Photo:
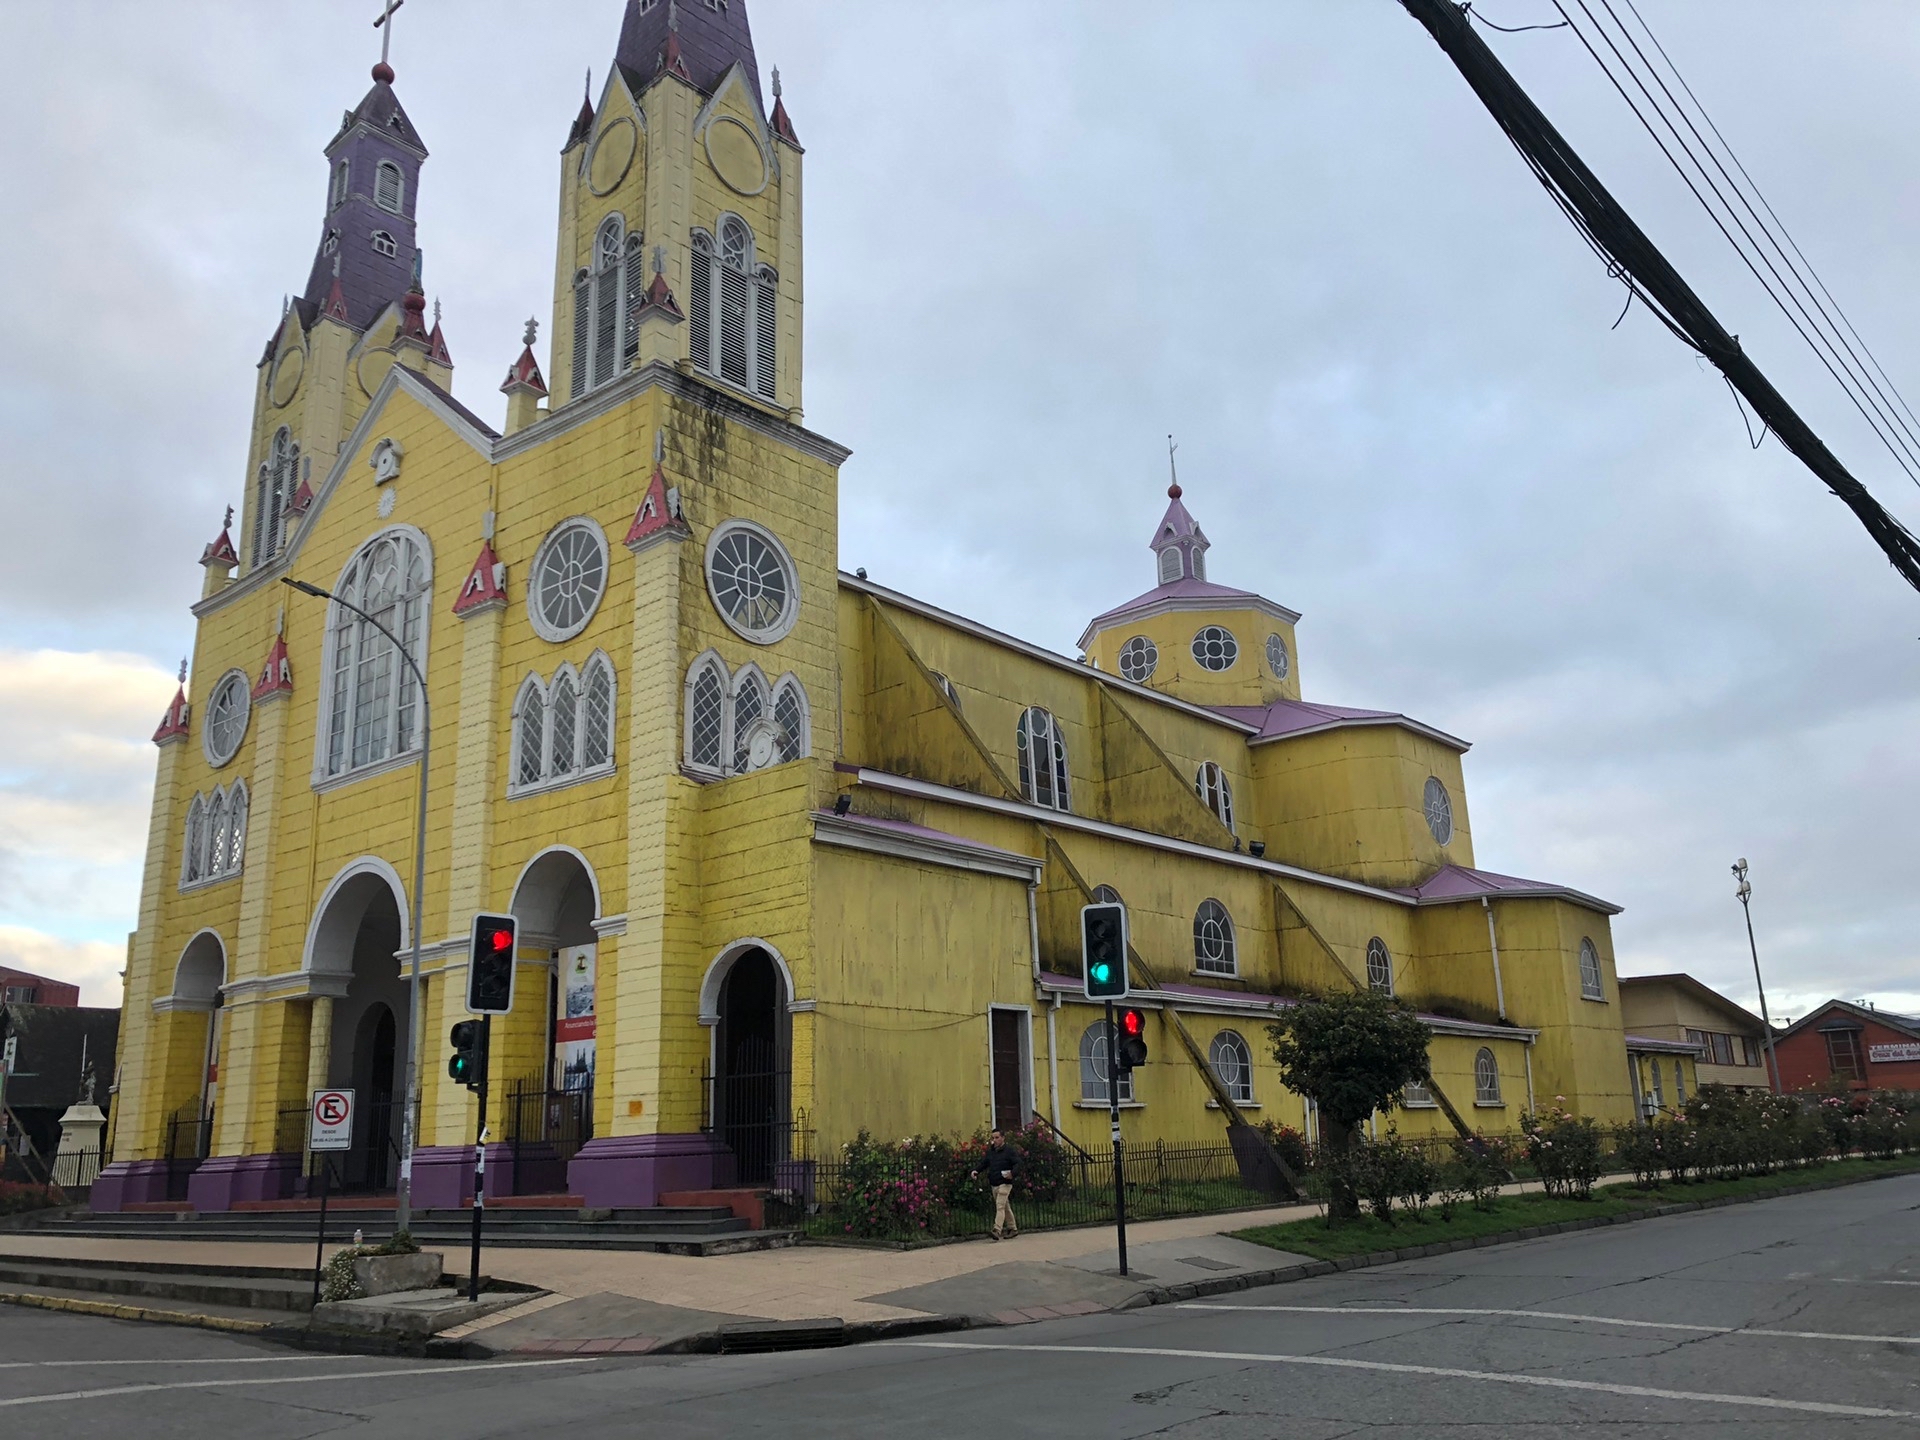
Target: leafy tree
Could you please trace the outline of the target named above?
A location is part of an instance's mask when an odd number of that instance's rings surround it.
[[[1399,998],[1367,990],[1305,1000],[1268,1027],[1282,1079],[1289,1088],[1311,1099],[1319,1110],[1330,1190],[1330,1211],[1335,1218],[1358,1216],[1358,1201],[1348,1160],[1356,1129],[1374,1112],[1388,1110],[1399,1101],[1407,1083],[1427,1081],[1430,1074],[1427,1050],[1430,1032],[1408,1003]]]

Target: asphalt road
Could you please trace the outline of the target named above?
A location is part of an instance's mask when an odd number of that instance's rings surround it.
[[[1175,1440],[1333,1440],[1337,1437],[1563,1437],[1912,1437],[1920,1433],[1920,1175],[1340,1275],[1187,1305],[828,1351],[773,1356],[620,1360],[546,1357],[464,1364],[310,1355],[216,1334],[0,1306],[0,1437],[260,1437],[551,1437],[889,1436],[1171,1437]]]

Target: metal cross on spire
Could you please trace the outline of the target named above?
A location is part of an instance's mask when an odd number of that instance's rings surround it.
[[[223,529],[230,528],[233,520],[234,512],[234,506],[228,505],[225,509],[225,514],[223,522]]]
[[[391,21],[396,11],[404,5],[405,0],[383,0],[383,12],[373,23],[374,28],[381,30],[382,49],[379,63],[383,66],[389,66],[390,41],[392,30]]]
[[[184,656],[180,662],[178,669],[178,682],[183,685],[187,677],[188,669],[188,659]]]
[[[1171,485],[1169,493],[1174,498],[1179,498],[1181,491],[1177,476],[1177,467],[1174,459],[1177,446],[1172,435],[1167,435]]]
[[[528,317],[523,338],[523,344],[529,347],[535,342],[539,323],[537,317]]]

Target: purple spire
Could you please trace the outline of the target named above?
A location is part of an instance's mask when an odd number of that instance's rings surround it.
[[[736,60],[745,66],[748,82],[758,103],[761,99],[759,77],[744,0],[627,0],[615,61],[626,71],[636,92],[665,70],[678,69],[703,93],[711,93]]]
[[[325,148],[329,169],[325,216],[318,250],[299,305],[303,322],[310,324],[337,284],[349,324],[363,330],[388,304],[405,296],[414,267],[416,243],[415,224],[419,176],[428,151],[392,89],[390,67],[375,66],[375,83],[356,108],[345,113],[339,130]]]
[[[1159,583],[1165,585],[1184,578],[1205,579],[1204,553],[1211,545],[1182,502],[1182,489],[1176,481],[1168,487],[1169,504],[1149,546],[1156,553]]]

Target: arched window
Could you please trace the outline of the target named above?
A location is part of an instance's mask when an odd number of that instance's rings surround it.
[[[1207,761],[1200,766],[1196,778],[1196,791],[1199,797],[1229,830],[1233,830],[1233,803],[1230,785],[1221,767],[1215,762]]]
[[[1105,884],[1095,887],[1093,894],[1093,899],[1095,903],[1125,904],[1119,893],[1114,887]]]
[[[1237,973],[1236,944],[1233,923],[1227,910],[1218,900],[1210,898],[1203,902],[1197,911],[1193,923],[1195,969],[1202,973],[1232,976]]]
[[[1160,584],[1166,585],[1182,577],[1182,562],[1180,553],[1177,547],[1169,546],[1160,552],[1158,564],[1158,576]]]
[[[1017,739],[1019,778],[1023,795],[1033,804],[1062,811],[1070,810],[1069,774],[1066,747],[1057,720],[1046,709],[1035,706],[1024,711],[1018,724]]]
[[[1661,1109],[1665,1109],[1665,1099],[1662,1081],[1662,1070],[1658,1057],[1654,1057],[1648,1061],[1651,1075],[1651,1091],[1656,1107]]]
[[[208,838],[204,876],[209,879],[216,878],[225,873],[227,868],[227,853],[230,842],[230,818],[224,789],[216,789],[208,807]]]
[[[543,761],[546,749],[546,709],[544,688],[537,676],[529,675],[523,684],[514,708],[514,750],[513,771],[515,788],[537,784],[543,776]]]
[[[1502,1101],[1500,1072],[1494,1055],[1490,1048],[1482,1047],[1476,1054],[1474,1065],[1476,1103],[1483,1105],[1501,1105]],[[1658,1082],[1656,1069],[1656,1088]]]
[[[728,675],[724,665],[715,655],[709,654],[696,660],[690,668],[686,686],[685,713],[686,736],[685,745],[686,763],[691,768],[717,777],[724,773]]]
[[[1601,966],[1596,947],[1590,938],[1582,937],[1579,948],[1579,968],[1581,993],[1584,998],[1603,1001],[1604,995]]]
[[[804,690],[797,678],[789,674],[782,677],[774,689],[772,715],[781,732],[782,759],[789,761],[810,754],[810,725],[808,704]]]
[[[548,778],[558,778],[570,774],[577,768],[578,712],[578,687],[572,670],[564,665],[553,681],[549,701],[549,746],[547,772]]]
[[[400,167],[390,161],[380,161],[376,169],[374,199],[377,207],[394,214],[402,214],[404,195],[404,180]]]
[[[743,220],[731,215],[722,218],[716,239],[696,230],[692,244],[692,272],[689,288],[690,341],[694,363],[703,370],[750,392],[772,399],[776,391],[777,274],[769,265],[755,265],[753,234]]]
[[[386,257],[393,257],[397,255],[397,243],[391,234],[383,230],[377,230],[372,233],[371,240],[372,247],[375,252]]]
[[[620,214],[606,216],[597,232],[591,265],[576,273],[573,343],[573,367],[569,395],[576,396],[610,382],[627,368],[637,354],[637,332],[631,314],[644,289],[643,237],[637,230],[629,237]]]
[[[939,671],[931,671],[930,673],[934,681],[956,710],[961,709],[961,700],[949,676]]]
[[[1109,1103],[1110,1058],[1113,1052],[1112,1038],[1104,1019],[1087,1027],[1080,1040],[1079,1048],[1082,1101]],[[1132,1100],[1132,1072],[1123,1070],[1117,1073],[1117,1099],[1124,1104]]]
[[[189,804],[183,849],[181,880],[182,885],[192,884],[206,878],[207,813],[204,798],[197,793]]]
[[[227,803],[228,817],[228,838],[225,873],[238,874],[243,867],[249,808],[249,797],[245,782],[236,780],[229,791]]]
[[[1252,1065],[1250,1047],[1240,1034],[1231,1030],[1223,1030],[1214,1037],[1209,1048],[1209,1063],[1222,1084],[1237,1103],[1250,1105],[1253,1101]]]
[[[756,666],[749,665],[735,678],[731,722],[731,773],[743,773],[750,769],[752,730],[767,712],[768,706],[764,680]]]
[[[285,509],[297,486],[300,448],[284,425],[275,432],[258,472],[253,527],[251,563],[256,566],[269,562],[276,556],[282,544]]]
[[[1368,941],[1366,949],[1366,969],[1369,988],[1373,991],[1389,995],[1394,993],[1393,971],[1390,953],[1384,941],[1377,936]]]
[[[348,160],[342,158],[335,166],[331,191],[329,209],[336,208],[346,200],[349,192],[350,169]]]
[[[320,774],[334,776],[413,752],[419,745],[419,688],[412,671],[380,629],[339,604],[329,608]],[[374,538],[350,561],[334,590],[338,598],[363,610],[400,641],[423,669],[426,657],[426,609],[430,579],[430,559],[417,532],[397,528]]]
[[[582,772],[612,765],[612,730],[614,707],[614,680],[611,663],[604,654],[596,652],[588,661],[584,674],[580,751]]]
[[[339,230],[330,228],[326,233],[322,243],[321,252],[324,256],[330,256],[338,249],[339,239]]]

